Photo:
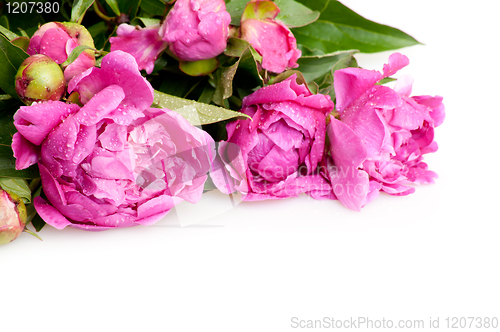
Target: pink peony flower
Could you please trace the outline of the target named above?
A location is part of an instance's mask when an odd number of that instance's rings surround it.
[[[216,170],[211,173],[213,182],[224,194],[238,191],[245,194],[244,200],[278,199],[295,196],[301,193],[308,193],[317,198],[332,190],[321,175],[315,173],[318,164],[322,158],[324,149],[326,116],[333,110],[333,104],[329,96],[312,94],[305,85],[298,85],[295,74],[282,82],[262,88],[243,99],[243,113],[251,116],[253,120],[238,120],[227,125],[228,141],[220,143],[219,150],[220,157],[215,164]]]
[[[42,54],[48,56],[54,60],[57,64],[61,64],[66,61],[68,57],[76,46],[84,45],[95,48],[92,37],[85,27],[79,24],[67,22],[62,23],[58,22],[51,22],[43,25],[37,30],[30,40],[27,52],[29,55]],[[95,56],[93,50],[84,50],[74,62],[64,68],[64,74],[67,83],[70,79],[95,65]]]
[[[119,50],[124,51],[130,54],[135,58],[140,70],[145,70],[149,75],[153,71],[155,62],[161,52],[163,52],[167,46],[167,43],[163,41],[161,36],[159,35],[160,25],[147,26],[145,29],[138,26],[133,26],[126,24],[121,24],[116,31],[117,37],[110,37],[111,51]]]
[[[215,57],[222,53],[226,47],[231,18],[229,13],[227,12],[224,0],[177,0],[160,29],[160,34],[168,44],[171,52],[181,60],[186,61],[194,61],[208,59]]]
[[[178,114],[169,110],[149,108],[153,98],[152,88],[142,76],[132,56],[117,50],[105,56],[101,68],[94,68],[74,78],[70,84],[73,90],[82,92],[83,107],[56,101],[52,101],[21,107],[14,117],[14,123],[19,132],[14,135],[12,146],[16,159],[16,168],[22,169],[37,161],[46,198],[38,197],[34,200],[36,210],[47,223],[59,229],[69,226],[82,229],[95,230],[151,224],[162,218],[174,205],[183,200],[194,203],[202,197],[204,183],[214,155],[212,138],[205,132],[192,126]],[[89,100],[87,93],[93,93]]]
[[[441,124],[444,119],[444,108],[441,97],[419,96],[410,98],[412,80],[406,76],[401,77],[397,82],[395,89],[384,86],[376,85],[381,79],[392,75],[409,63],[408,57],[395,52],[390,56],[388,65],[384,65],[383,73],[357,68],[346,68],[335,72],[334,82],[337,101],[336,109],[340,114],[340,119],[333,118],[327,129],[330,142],[329,148],[331,159],[325,160],[328,167],[327,176],[331,182],[333,192],[345,207],[357,210],[376,197],[381,190],[393,195],[405,195],[413,193],[415,189],[407,184],[432,183],[437,174],[428,170],[427,164],[422,161],[423,155],[437,150],[437,145],[433,140],[435,127]]]
[[[280,12],[278,6],[271,1],[261,0],[258,0],[249,2],[241,19],[241,38],[249,42],[262,57],[262,67],[272,72],[279,73],[289,69],[298,67],[297,61],[301,55],[301,51],[297,49],[296,39],[290,30],[281,22],[274,19]]]
[[[140,75],[137,63],[131,55],[122,51],[113,51],[103,58],[100,68],[96,67],[91,68],[77,76],[68,83],[68,93],[77,92],[79,95],[79,99],[82,104],[86,104],[93,99],[96,94],[105,89],[111,86],[119,86],[124,93],[124,97],[116,108],[108,116],[114,121],[119,122],[124,124],[129,123],[133,120],[143,116],[142,111],[150,107],[154,99],[152,86]]]

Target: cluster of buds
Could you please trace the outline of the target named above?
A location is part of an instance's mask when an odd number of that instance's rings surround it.
[[[95,58],[93,49],[85,49],[71,64],[65,63],[69,56],[76,47],[82,45],[94,49],[94,44],[91,35],[82,25],[74,23],[66,23],[50,22],[40,27],[30,40],[26,52],[31,56],[25,60],[19,68],[15,78],[15,88],[21,100],[28,106],[36,102],[51,100],[55,101],[60,100],[65,94],[67,84],[72,78],[95,65]]]

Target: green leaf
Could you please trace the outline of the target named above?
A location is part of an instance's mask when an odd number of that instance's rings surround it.
[[[382,85],[398,80],[396,79],[391,77],[388,77],[384,78],[375,84],[378,85]]]
[[[31,191],[25,179],[0,178],[0,187],[4,190],[13,193],[22,198],[24,203],[31,203]]]
[[[165,11],[166,7],[165,3],[159,0],[142,0],[140,4],[140,8],[149,14],[154,15],[162,15]]]
[[[142,0],[117,0],[119,6],[120,12],[125,14],[128,15],[130,20],[132,20],[136,17],[141,1]]]
[[[226,10],[231,16],[231,25],[238,26],[240,25],[240,20],[243,13],[248,2],[248,0],[233,0],[226,4]]]
[[[224,104],[224,100],[232,96],[233,93],[232,82],[237,71],[240,60],[239,59],[236,63],[231,66],[227,67],[221,67],[215,74],[215,80],[216,85],[213,97],[213,101],[218,105],[223,106]]]
[[[195,61],[179,61],[179,69],[186,74],[192,76],[204,76],[209,74],[213,72],[218,68],[219,64],[219,60],[216,57],[208,59]]]
[[[207,84],[206,84],[199,98],[198,97],[198,102],[209,104],[210,104],[213,98],[215,90],[211,85]]]
[[[337,1],[327,0],[316,0],[313,2],[305,0],[297,0],[312,9],[318,10],[322,13],[317,21],[303,27],[292,29],[298,44],[303,51],[303,55],[320,54],[332,53],[340,50],[357,49],[361,52],[368,53],[384,51],[396,49],[420,43],[413,38],[400,30],[391,27],[373,22],[364,18]]]
[[[119,16],[121,14],[119,6],[116,0],[106,0],[106,2],[117,16]]]
[[[173,96],[162,93],[158,91],[154,91],[154,103],[161,108],[167,108],[180,114],[185,118],[193,125],[202,125],[219,122],[233,118],[240,117],[250,118],[248,116],[242,113],[233,111],[223,108]]]
[[[103,48],[108,36],[107,35],[107,27],[105,22],[104,21],[100,21],[100,22],[93,25],[87,28],[92,37],[93,38],[96,49],[101,49]]]
[[[230,38],[228,41],[228,45],[224,53],[225,55],[239,58],[236,62],[228,66],[222,66],[215,72],[213,83],[215,90],[213,98],[214,103],[221,106],[225,105],[224,101],[232,96],[233,92],[233,81],[239,69],[247,82],[254,82],[253,86],[263,85],[263,80],[258,70],[257,61],[261,61],[261,57],[253,48],[249,43],[241,39],[235,38]]]
[[[16,92],[15,87],[15,76],[19,67],[24,60],[29,57],[28,54],[18,47],[14,45],[4,36],[0,34],[0,88],[5,92],[13,97],[17,99],[19,98]]]
[[[12,32],[8,29],[0,25],[0,33],[4,34],[9,40],[12,40],[19,37],[18,35]]]
[[[74,0],[71,13],[71,22],[79,23],[79,22],[83,17],[85,13],[92,4],[93,4],[94,0]]]
[[[1,26],[8,29],[10,32],[10,26],[9,21],[6,15],[2,15],[1,17],[0,15],[0,26]]]
[[[320,15],[320,11],[314,11],[307,7],[293,0],[273,0],[278,6],[281,10],[276,19],[282,22],[290,28],[297,27],[301,27],[309,24],[317,20]]]
[[[331,72],[334,67],[337,69],[346,68],[351,61],[356,50],[351,50],[347,51],[341,51],[333,53],[323,55],[311,56],[305,56],[298,59],[299,69],[303,74],[307,82],[310,82],[318,79]]]
[[[227,75],[228,78],[234,79],[237,83],[236,85],[242,88],[254,88],[257,86],[263,86],[264,80],[259,71],[258,63],[262,63],[262,58],[248,42],[241,39],[232,37],[228,41],[228,45],[224,53],[226,55],[232,57],[239,57],[237,64],[237,71],[234,77]]]
[[[0,16],[0,21],[3,26],[11,31],[15,32],[20,31],[24,31],[30,36],[37,30],[39,25],[44,25],[45,21],[42,15],[37,13],[35,9],[31,14],[28,9],[27,13],[13,14],[9,14],[7,20],[7,15]],[[6,14],[6,9],[4,6],[3,13]],[[16,1],[11,1],[11,5],[16,2]],[[19,3],[21,3],[25,1],[17,1]],[[3,0],[2,3],[6,3]],[[51,17],[55,17],[52,14]],[[7,25],[4,24],[7,23]]]
[[[138,20],[142,22],[145,27],[151,26],[154,25],[160,24],[161,20],[159,19],[154,18],[136,17],[134,21],[134,22]]]
[[[66,61],[61,64],[62,68],[63,67],[67,66],[76,60],[82,52],[88,49],[96,51],[93,48],[85,45],[80,45],[76,47],[75,47],[71,53],[68,57]]]
[[[30,40],[28,37],[22,36],[11,40],[11,42],[12,44],[20,48],[24,51],[26,52],[28,48]]]
[[[13,116],[15,112],[21,104],[18,100],[14,99],[4,101],[0,101],[0,144],[10,146],[12,142],[12,137],[17,131],[13,123]]]
[[[36,231],[39,232],[46,224],[44,220],[40,217],[37,213],[31,221],[32,224]]]
[[[158,91],[165,93],[169,95],[185,98],[191,92],[193,87],[197,86],[201,80],[206,80],[206,78],[194,77],[182,74],[181,75],[174,73],[169,73],[163,77],[161,84]]]
[[[15,159],[13,156],[13,152],[10,146],[6,145],[0,145],[0,177],[16,178],[27,179],[31,179],[40,177],[40,174],[37,165],[34,165],[26,169],[22,170],[15,170]]]

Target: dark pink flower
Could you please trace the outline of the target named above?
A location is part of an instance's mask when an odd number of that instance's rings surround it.
[[[214,156],[214,142],[207,133],[191,125],[178,114],[170,110],[149,108],[153,99],[153,92],[148,82],[141,76],[136,63],[131,55],[117,50],[105,56],[101,68],[94,68],[73,79],[70,84],[72,89],[81,93],[83,107],[56,101],[47,102],[21,107],[14,117],[14,123],[19,132],[14,135],[12,146],[16,159],[16,168],[22,169],[37,161],[46,198],[38,197],[34,200],[36,210],[47,223],[59,229],[69,226],[82,229],[97,230],[138,225],[149,225],[161,219],[174,205],[183,200],[195,203],[201,198],[206,177]]]
[[[238,120],[227,125],[228,141],[220,143],[219,150],[220,159],[216,165],[217,170],[211,173],[213,181],[222,192],[227,193],[238,191],[246,195],[245,200],[277,199],[296,196],[301,193],[308,193],[319,198],[326,191],[330,191],[330,187],[322,177],[315,173],[318,164],[322,158],[324,149],[326,116],[333,110],[333,104],[329,97],[319,94],[314,96],[306,86],[297,84],[295,74],[282,82],[262,88],[243,99],[242,112],[252,117],[252,120]]]
[[[224,0],[177,0],[160,29],[160,34],[169,46],[169,50],[182,61],[194,61],[208,59],[215,57],[222,53],[226,47],[231,18],[229,13],[227,12]]]
[[[53,59],[56,63],[61,64],[66,61],[68,57],[76,46],[84,45],[95,48],[92,37],[85,27],[77,23],[63,22],[51,22],[43,25],[39,28],[31,38],[27,51],[28,55],[42,54],[48,56]],[[95,65],[95,58],[93,50],[84,50],[74,62],[64,68],[65,81],[69,82],[70,79]]]
[[[271,1],[261,0],[249,2],[241,19],[241,38],[249,42],[262,57],[262,67],[272,72],[279,73],[289,69],[298,67],[297,61],[301,55],[301,51],[297,49],[296,39],[290,30],[281,22],[275,19],[280,11],[277,5]]]
[[[135,58],[140,70],[145,70],[149,75],[153,71],[155,62],[161,52],[163,52],[167,46],[167,43],[163,41],[161,36],[159,35],[160,25],[147,26],[145,29],[138,26],[133,26],[126,24],[121,24],[116,31],[117,37],[110,37],[111,51],[120,50],[129,53]]]
[[[440,125],[444,118],[444,108],[441,97],[419,96],[410,98],[412,80],[406,76],[400,77],[394,89],[376,84],[383,78],[390,76],[409,63],[408,58],[398,53],[390,55],[388,64],[384,66],[383,73],[357,68],[348,68],[336,71],[334,80],[337,102],[336,109],[340,114],[339,119],[333,118],[327,128],[330,144],[329,149],[331,157],[326,160],[328,170],[326,176],[330,179],[334,195],[346,206],[357,211],[376,196],[380,190],[393,195],[405,195],[413,193],[415,189],[407,184],[432,183],[437,174],[428,170],[426,163],[422,162],[423,155],[437,150],[437,145],[434,141],[434,127]]]

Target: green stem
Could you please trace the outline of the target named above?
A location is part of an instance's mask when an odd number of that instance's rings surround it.
[[[41,179],[40,178],[36,178],[34,179],[30,182],[29,187],[32,192],[37,188],[40,183]]]
[[[97,3],[97,1],[94,1],[93,4],[93,8],[97,15],[102,18],[102,19],[106,21],[110,21],[114,19],[114,18],[109,17],[105,15],[105,14],[101,12]]]
[[[25,228],[24,231],[25,232],[32,235],[37,238],[41,241],[43,241],[42,238],[32,231],[27,228]]]

